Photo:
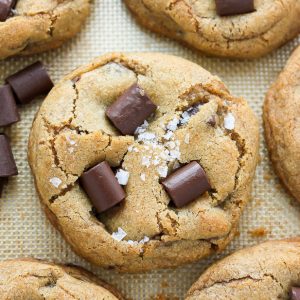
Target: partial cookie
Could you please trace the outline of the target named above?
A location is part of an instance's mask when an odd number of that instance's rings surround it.
[[[300,113],[300,46],[293,53],[286,66],[276,81],[267,93],[264,105],[264,116],[265,136],[271,159],[274,167],[278,175],[284,184],[294,197],[300,201]]]
[[[135,16],[138,22],[149,29],[192,46],[208,54],[227,57],[246,58],[255,58],[266,54],[282,45],[297,35],[300,31],[300,2],[297,0],[254,0],[242,0],[203,0],[199,1],[189,0],[123,0]]]
[[[0,262],[0,277],[1,281],[0,290],[0,299],[17,300],[22,299],[29,300],[72,299],[80,299],[111,300],[124,299],[118,292],[114,291],[112,287],[100,280],[92,274],[79,267],[73,267],[61,265],[57,265],[38,260],[30,259],[17,259]]]
[[[186,300],[213,300],[217,299],[236,300],[259,300],[290,299],[295,300],[300,299],[300,275],[299,271],[300,265],[300,238],[277,241],[269,241],[253,247],[240,250],[216,263],[206,270],[188,292]],[[292,293],[294,297],[290,297]]]
[[[116,54],[99,57],[90,64],[73,72],[56,85],[45,100],[36,117],[31,131],[29,145],[29,160],[39,195],[49,219],[61,232],[77,253],[95,264],[124,271],[143,271],[156,268],[171,267],[198,260],[224,248],[234,236],[240,215],[250,197],[251,187],[258,156],[258,125],[255,117],[245,100],[231,96],[222,82],[198,65],[177,57],[160,54]],[[141,116],[148,119],[141,126],[134,130],[142,121]],[[114,180],[114,167],[117,172],[116,176],[118,181]],[[176,180],[169,180],[172,173]],[[123,136],[120,131],[128,134]]]
[[[15,55],[26,55],[46,51],[61,46],[64,42],[72,37],[79,32],[85,20],[89,14],[90,6],[90,0],[45,0],[41,1],[29,0],[18,0],[15,7],[7,18],[3,18],[0,22],[0,59]],[[1,16],[2,4],[0,5],[0,19]],[[7,0],[7,3],[15,1]]]

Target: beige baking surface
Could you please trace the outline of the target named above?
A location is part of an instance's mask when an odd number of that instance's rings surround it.
[[[245,97],[260,119],[265,91],[284,65],[292,49],[300,42],[300,37],[267,57],[254,61],[233,61],[206,57],[166,39],[159,37],[140,28],[133,20],[120,0],[95,0],[91,16],[81,34],[58,50],[32,57],[9,59],[0,63],[0,80],[3,80],[6,76],[39,59],[47,65],[52,78],[55,82],[76,67],[87,63],[94,57],[110,51],[151,51],[175,54],[198,63],[223,79],[233,94]],[[9,185],[5,188],[3,197],[0,201],[0,259],[28,256],[68,263],[79,264],[88,268],[104,279],[114,284],[130,299],[182,299],[187,290],[200,274],[216,257],[202,262],[172,270],[155,271],[147,274],[121,275],[91,266],[75,255],[50,224],[43,214],[35,191],[26,156],[28,136],[32,120],[42,100],[42,98],[21,109],[21,122],[4,131],[10,135],[20,175],[10,181]],[[270,168],[265,145],[261,135],[261,162],[257,169],[252,201],[248,206],[242,217],[240,228],[240,234],[225,252],[229,253],[236,249],[257,243],[263,239],[273,239],[300,235],[300,206],[284,192]],[[263,238],[253,238],[249,231],[263,226],[270,233]]]

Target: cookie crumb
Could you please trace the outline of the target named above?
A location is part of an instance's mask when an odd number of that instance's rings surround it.
[[[62,181],[61,179],[57,177],[54,177],[49,180],[52,185],[56,188],[58,188],[62,182]]]
[[[119,183],[119,184],[124,186],[127,185],[129,178],[130,173],[122,169],[118,169],[118,170],[115,176],[117,179]]]
[[[254,238],[257,238],[266,236],[268,233],[268,232],[264,227],[260,227],[249,231],[250,235]]]
[[[229,113],[225,116],[224,121],[224,127],[229,130],[233,130],[235,127],[235,118],[233,114],[231,113]]]
[[[112,232],[112,236],[111,234],[112,238],[116,240],[117,241],[122,241],[127,235],[127,234],[122,228],[118,227],[118,231],[113,233]]]

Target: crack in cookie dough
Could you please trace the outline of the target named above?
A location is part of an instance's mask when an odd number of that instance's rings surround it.
[[[33,124],[29,145],[29,160],[35,179],[38,192],[50,219],[62,232],[75,251],[96,264],[126,271],[133,271],[172,266],[197,260],[216,251],[222,250],[234,235],[240,214],[250,196],[251,186],[258,155],[258,127],[256,119],[244,100],[232,97],[221,81],[197,65],[176,57],[159,54],[108,54],[97,59],[92,63],[75,71],[60,82],[50,93],[41,108]],[[118,167],[129,173],[129,180],[124,189],[127,196],[124,202],[104,213],[95,214],[90,201],[78,183],[78,179],[84,171],[105,160],[113,167]],[[105,116],[106,108],[133,84],[138,84],[158,107],[156,113],[136,131],[135,136],[121,136]],[[213,190],[181,209],[171,207],[169,197],[159,182],[178,165],[187,163],[197,160],[206,172]],[[112,235],[120,229],[127,234],[121,241],[115,240]],[[228,125],[225,120],[229,112],[235,119]],[[57,187],[48,182],[55,177],[61,181],[52,180]],[[55,150],[48,146],[52,140]],[[44,119],[51,125],[44,127]],[[214,122],[210,124],[213,115]]]
[[[73,37],[81,28],[89,13],[91,3],[90,0],[62,0],[64,1],[49,0],[38,2],[31,0],[18,0],[14,16],[0,23],[0,35],[3,47],[0,50],[0,59],[15,55],[26,55],[46,51],[60,46],[67,40]]]
[[[215,55],[242,58],[252,58],[262,56],[275,49],[294,37],[299,33],[300,22],[298,17],[300,10],[300,5],[298,0],[289,0],[285,1],[275,0],[255,1],[255,5],[256,11],[252,13],[226,17],[217,16],[215,4],[213,0],[196,1],[190,0],[177,0],[173,1],[167,0],[156,1],[150,0],[124,0],[128,7],[133,13],[139,23],[148,28],[156,32],[172,38],[194,47],[206,53]]]

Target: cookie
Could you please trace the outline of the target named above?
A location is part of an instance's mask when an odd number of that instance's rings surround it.
[[[53,299],[84,299],[111,300],[124,299],[118,292],[114,291],[112,287],[98,279],[97,277],[81,268],[77,267],[60,265],[32,259],[17,259],[13,260],[7,260],[0,263],[1,282],[0,291],[0,298],[12,300],[23,299],[37,300],[42,299],[48,300]]]
[[[133,13],[139,23],[151,30],[158,33],[177,40],[208,54],[226,57],[241,58],[253,58],[262,56],[282,45],[297,35],[300,31],[300,2],[297,0],[285,0],[284,2],[277,0],[245,0],[241,1],[237,0],[207,0],[203,1],[181,0],[162,0],[158,1],[152,0],[124,0],[128,7]]]
[[[37,53],[49,50],[61,46],[67,40],[73,37],[81,28],[85,20],[89,14],[90,6],[90,0],[63,0],[59,1],[49,0],[40,1],[30,0],[18,0],[14,9],[10,10],[10,14],[2,15],[3,11],[2,4],[7,2],[7,6],[11,1],[1,2],[0,11],[0,39],[1,43],[0,54],[0,59],[15,55],[25,55]]]
[[[276,172],[284,184],[293,196],[300,201],[300,118],[299,120],[300,111],[300,46],[294,52],[276,81],[267,93],[264,105],[264,117],[265,135],[270,157]]]
[[[249,299],[256,300],[290,299],[295,300],[300,299],[300,277],[299,273],[300,261],[300,238],[277,241],[269,241],[250,248],[242,249],[214,264],[205,271],[187,293],[186,300],[205,300],[212,299],[243,300]],[[292,293],[293,297],[289,297]],[[295,293],[298,295],[296,298]]]
[[[240,215],[250,196],[251,186],[258,155],[258,125],[255,117],[245,100],[232,96],[220,80],[196,64],[180,58],[161,54],[147,53],[127,54],[113,53],[99,57],[89,64],[74,71],[54,87],[42,105],[33,123],[29,144],[29,159],[39,196],[48,217],[78,254],[96,265],[128,272],[143,271],[156,268],[171,267],[198,260],[224,248],[234,236]]]

